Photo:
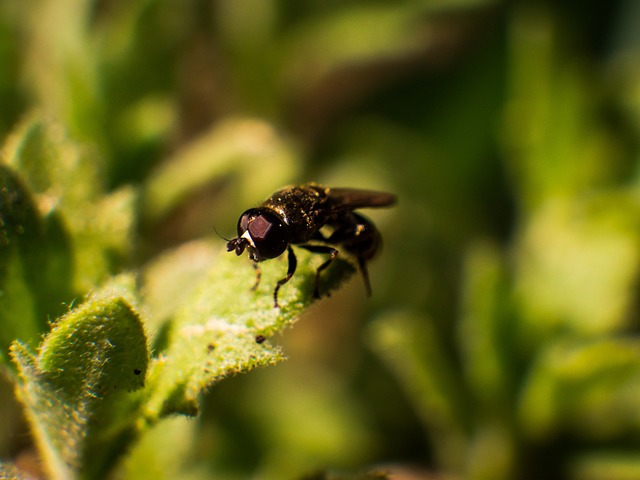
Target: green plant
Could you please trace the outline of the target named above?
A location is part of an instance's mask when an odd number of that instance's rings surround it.
[[[36,119],[28,121],[13,137],[5,152],[2,183],[3,292],[3,351],[10,345],[11,362],[3,358],[15,383],[45,467],[51,478],[100,478],[115,467],[113,463],[141,434],[172,414],[195,415],[198,410],[198,395],[222,378],[281,361],[281,349],[269,343],[268,338],[290,326],[310,302],[318,259],[302,253],[300,270],[281,294],[281,308],[273,308],[270,291],[281,274],[282,261],[266,267],[258,290],[250,290],[254,273],[249,264],[239,264],[233,255],[218,256],[214,242],[186,246],[173,258],[174,268],[165,271],[166,279],[156,270],[152,282],[145,285],[146,294],[160,301],[163,293],[178,299],[163,311],[172,318],[151,326],[138,297],[135,276],[127,274],[109,279],[110,263],[123,258],[131,241],[134,193],[130,188],[103,197],[93,157],[80,146],[67,138],[59,126]],[[51,321],[51,330],[39,341],[40,334],[47,330],[45,310],[60,301],[92,283],[105,285],[75,299],[67,314]],[[354,271],[348,262],[339,262],[325,281],[333,289]],[[179,285],[173,280],[186,259],[200,263],[193,271],[186,270]],[[190,293],[174,289],[191,281],[200,283]]]
[[[16,478],[33,448],[17,418],[25,414],[38,452],[51,476],[90,478],[344,478],[338,471],[410,472],[439,478],[610,480],[638,478],[638,275],[640,271],[637,178],[639,126],[636,14],[633,2],[430,0],[288,2],[284,0],[42,0],[0,3],[0,131],[4,136],[0,180],[0,360],[4,372],[0,392],[0,477]],[[247,261],[226,253],[213,228],[228,237],[241,211],[286,184],[311,180],[338,186],[377,188],[399,194],[397,208],[372,212],[387,247],[371,266],[374,296],[365,302],[359,283],[335,288],[353,275],[349,263],[339,263],[326,280],[333,297],[309,309],[310,288],[318,259],[300,252],[298,273],[282,291],[283,309],[272,309],[270,289],[286,268],[285,260],[267,262],[259,291],[251,293],[255,273]],[[252,369],[280,361],[286,351],[290,359],[274,368]],[[301,313],[305,321],[281,335]]]

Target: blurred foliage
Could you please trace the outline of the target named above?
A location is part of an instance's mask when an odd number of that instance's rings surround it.
[[[78,155],[84,148],[64,135],[63,126],[48,120],[30,120],[10,137],[4,152],[1,182],[4,323],[3,350],[11,355],[0,359],[21,403],[46,475],[52,479],[106,478],[134,443],[165,418],[176,415],[195,416],[199,408],[198,397],[215,383],[228,376],[282,361],[282,349],[267,340],[291,325],[312,302],[317,269],[323,260],[306,251],[299,255],[301,268],[278,296],[280,306],[275,309],[273,285],[282,277],[282,260],[264,268],[260,285],[255,284],[255,270],[246,264],[242,270],[233,256],[216,257],[212,239],[187,243],[151,260],[144,267],[144,301],[133,274],[108,275],[122,269],[126,251],[133,239],[133,187],[100,195],[93,167],[92,155]],[[328,294],[356,270],[340,258],[323,278],[322,290]],[[53,312],[69,298],[69,312],[47,324],[44,312]],[[128,459],[119,476],[136,471],[134,460]],[[174,281],[179,274],[185,285],[195,285],[184,289]],[[56,218],[56,227],[50,235],[49,218]],[[31,188],[19,180],[24,176]],[[63,284],[64,290],[52,288]]]
[[[5,374],[0,380],[0,478],[40,476],[34,449],[55,478],[101,478],[108,464],[114,479],[383,478],[386,471],[403,478],[618,480],[640,477],[640,355],[638,278],[640,273],[640,36],[640,9],[636,1],[358,0],[296,2],[281,0],[34,0],[0,3],[0,130],[3,145],[0,177],[0,361]],[[374,295],[367,301],[359,278],[307,311],[313,273],[322,258],[299,252],[299,272],[283,290],[282,314],[271,308],[271,287],[286,267],[282,260],[267,262],[259,291],[250,292],[253,272],[247,260],[224,254],[222,237],[232,236],[239,214],[283,185],[314,180],[330,185],[386,190],[399,194],[398,206],[370,214],[384,235],[385,249],[370,266]],[[327,279],[332,288],[353,273],[345,261]],[[276,367],[235,375],[281,360],[285,352],[290,358]],[[306,310],[295,329],[279,335]],[[270,337],[267,343],[255,343],[256,334]]]

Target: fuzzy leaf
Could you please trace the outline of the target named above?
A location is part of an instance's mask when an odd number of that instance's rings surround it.
[[[15,466],[11,464],[0,462],[0,480],[29,480],[33,478],[33,477],[22,472]]]
[[[314,301],[312,295],[316,268],[324,261],[323,257],[298,248],[298,270],[291,280],[281,288],[279,295],[280,308],[274,308],[273,290],[277,280],[284,277],[287,268],[286,255],[262,264],[263,273],[259,289],[251,290],[255,282],[255,272],[247,259],[228,254],[220,255],[207,276],[176,316],[171,326],[166,351],[153,363],[149,378],[149,395],[145,415],[152,422],[165,415],[172,413],[196,414],[198,394],[224,377],[262,366],[274,364],[283,358],[282,350],[270,344],[268,338],[292,325],[305,308]],[[336,288],[355,271],[349,262],[337,260],[321,276],[321,292],[325,293]]]
[[[2,314],[2,328],[0,332],[0,361],[4,358],[10,343],[16,338],[21,338],[28,342],[36,340],[40,332],[45,331],[47,315],[58,313],[62,301],[69,296],[70,286],[70,261],[68,239],[56,216],[51,214],[45,218],[40,217],[33,197],[14,171],[4,165],[0,165],[0,310]]]
[[[76,288],[81,291],[89,290],[106,279],[108,274],[118,270],[118,266],[122,264],[129,254],[135,221],[134,210],[137,197],[136,191],[131,187],[124,187],[105,196],[91,205],[86,211],[78,212],[79,218],[74,233],[76,250],[75,255],[76,267]]]
[[[183,304],[186,298],[190,298],[194,290],[208,273],[219,252],[219,246],[207,241],[192,241],[184,244],[159,256],[144,269],[142,281],[143,287],[142,295],[146,306],[150,309],[151,313],[147,327],[151,336],[159,332],[162,326]],[[181,295],[175,295],[176,288],[180,288]]]
[[[23,120],[9,137],[3,151],[3,161],[17,170],[24,178],[35,193],[42,196],[43,210],[54,208],[64,210],[78,208],[78,204],[99,199],[104,189],[102,180],[103,174],[103,167],[101,159],[88,145],[80,144],[69,137],[62,125],[37,113],[32,113]]]
[[[131,243],[130,238],[134,220],[135,191],[131,188],[125,188],[106,195],[103,179],[104,175],[101,159],[94,149],[68,137],[62,125],[33,114],[24,121],[9,138],[3,152],[3,161],[17,170],[35,195],[38,207],[42,214],[56,219],[58,231],[68,232],[73,247],[67,256],[72,255],[69,261],[74,265],[73,282],[76,291],[85,292],[105,280],[107,276],[128,253]]]
[[[142,388],[147,368],[148,356],[145,334],[139,316],[123,298],[117,295],[111,296],[105,293],[88,301],[59,320],[43,341],[36,356],[32,354],[21,342],[12,344],[11,353],[21,376],[17,390],[20,399],[26,408],[26,414],[49,473],[54,479],[73,478],[80,470],[90,424],[96,420],[95,416],[103,401],[113,394]]]

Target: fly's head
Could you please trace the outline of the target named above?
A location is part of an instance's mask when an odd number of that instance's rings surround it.
[[[244,212],[239,219],[237,228],[238,236],[227,243],[227,252],[235,251],[236,255],[241,255],[246,249],[254,263],[280,256],[286,249],[290,242],[288,227],[277,213],[270,209],[264,208],[253,208]]]

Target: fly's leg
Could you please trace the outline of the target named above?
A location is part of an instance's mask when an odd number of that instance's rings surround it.
[[[363,216],[353,212],[349,215],[344,216],[333,222],[335,229],[331,235],[326,241],[331,244],[338,245],[351,254],[356,257],[359,269],[362,276],[367,296],[371,296],[371,288],[367,266],[367,261],[373,258],[380,247],[381,241],[380,235],[372,222]]]
[[[294,274],[296,270],[297,266],[297,260],[291,246],[287,246],[288,258],[288,268],[287,275],[283,278],[278,281],[274,290],[274,308],[279,308],[278,299],[278,292],[282,285],[286,284],[290,280]]]
[[[371,285],[370,283],[368,271],[366,264],[366,260],[362,257],[357,257],[358,264],[365,286],[366,295],[371,298],[372,292]]]
[[[337,258],[338,254],[338,250],[334,248],[328,246],[316,245],[300,245],[300,247],[305,249],[313,253],[329,254],[330,256],[325,262],[318,267],[316,274],[314,289],[314,298],[320,298],[319,289],[319,283],[320,273],[324,270]]]
[[[258,287],[260,283],[261,279],[262,272],[260,267],[258,263],[256,262],[252,262],[252,265],[256,273],[256,279],[255,283],[251,289],[253,291],[257,290]]]

